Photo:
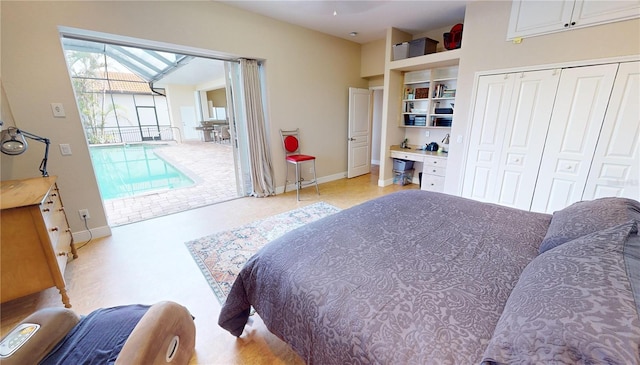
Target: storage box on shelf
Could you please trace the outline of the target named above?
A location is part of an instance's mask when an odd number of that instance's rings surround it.
[[[421,56],[433,53],[435,53],[437,45],[439,42],[435,40],[425,37],[409,41],[409,57],[414,57]]]
[[[397,44],[393,45],[393,60],[400,60],[405,59],[409,57],[409,42],[404,42]]]

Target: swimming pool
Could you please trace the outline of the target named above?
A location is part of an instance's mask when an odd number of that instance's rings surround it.
[[[102,198],[106,200],[142,195],[160,190],[180,188],[194,185],[194,181],[170,164],[155,154],[153,150],[161,146],[140,144],[138,145],[96,146],[90,146],[90,153]]]

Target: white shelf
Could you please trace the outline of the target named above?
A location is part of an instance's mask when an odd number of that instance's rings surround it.
[[[461,49],[457,49],[434,53],[422,56],[393,61],[388,62],[388,68],[392,70],[405,71],[413,71],[436,68],[458,65],[461,53]]]

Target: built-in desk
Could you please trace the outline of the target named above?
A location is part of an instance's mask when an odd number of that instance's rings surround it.
[[[398,145],[394,145],[390,147],[391,154],[391,158],[398,159],[408,160],[416,162],[422,162],[422,175],[421,190],[435,191],[440,192],[444,192],[444,182],[446,171],[447,153],[422,150],[415,149],[418,146],[408,146],[411,148],[405,149],[402,148]]]

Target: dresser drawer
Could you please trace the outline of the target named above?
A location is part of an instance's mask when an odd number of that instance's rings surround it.
[[[416,154],[408,153],[404,152],[392,151],[391,153],[391,157],[394,158],[413,161],[420,162],[424,161],[424,157]]]
[[[68,230],[59,233],[58,240],[54,245],[54,253],[56,256],[57,262],[60,269],[61,273],[65,272],[67,261],[68,263],[68,253],[70,252],[72,240],[71,232]]]
[[[423,176],[426,174],[430,175],[445,176],[446,174],[446,167],[441,166],[437,166],[427,165],[426,162],[423,166]]]
[[[444,192],[444,180],[445,180],[444,176],[431,175],[427,174],[423,174],[422,181],[421,190],[431,191],[438,192]]]
[[[424,165],[425,167],[429,166],[433,166],[446,167],[447,162],[447,158],[440,158],[436,157],[426,156],[424,159]]]

